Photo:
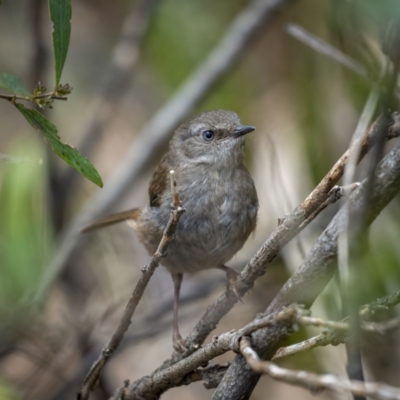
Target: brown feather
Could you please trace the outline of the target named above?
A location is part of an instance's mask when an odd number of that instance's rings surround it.
[[[100,219],[89,225],[83,228],[80,232],[82,233],[86,233],[111,225],[128,220],[136,220],[140,216],[141,212],[140,208],[135,208],[126,211],[110,215]]]
[[[169,170],[171,169],[167,160],[167,155],[165,155],[159,164],[154,171],[153,175],[149,183],[149,189],[148,189],[150,205],[152,207],[160,207],[161,203],[162,196],[164,192],[168,186]]]

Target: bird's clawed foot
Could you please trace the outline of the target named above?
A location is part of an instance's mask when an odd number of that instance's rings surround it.
[[[229,296],[230,293],[234,294],[239,301],[242,302],[241,297],[241,295],[238,288],[238,283],[237,279],[239,275],[236,271],[231,268],[226,266],[219,267],[219,269],[221,269],[226,272],[227,282],[226,287],[226,291]]]
[[[179,332],[174,332],[173,335],[173,346],[174,350],[180,353],[184,353],[187,349],[185,342],[185,341],[181,336]]]

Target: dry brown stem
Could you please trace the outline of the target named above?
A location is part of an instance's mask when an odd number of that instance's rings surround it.
[[[162,238],[158,247],[150,262],[147,266],[141,268],[142,274],[127,304],[122,317],[117,328],[109,341],[91,368],[84,381],[81,389],[77,397],[80,400],[85,400],[89,398],[90,392],[96,384],[105,365],[108,360],[119,346],[123,338],[125,333],[129,327],[133,315],[146,287],[159,264],[162,258],[166,253],[169,245],[173,239],[175,231],[181,215],[186,211],[180,204],[178,192],[177,194],[175,189],[173,192],[174,198],[174,202],[172,206],[170,218],[164,230]],[[170,171],[171,187],[175,188],[176,184],[173,171]]]

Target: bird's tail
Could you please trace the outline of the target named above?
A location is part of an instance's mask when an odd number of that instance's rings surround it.
[[[126,211],[110,215],[102,218],[94,222],[83,228],[80,232],[83,233],[87,233],[101,228],[121,222],[129,220],[135,220],[141,215],[141,211],[139,208],[135,208]]]

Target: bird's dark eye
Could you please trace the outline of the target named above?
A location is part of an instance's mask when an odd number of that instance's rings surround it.
[[[209,141],[213,140],[214,136],[214,132],[210,130],[207,130],[203,132],[203,136],[204,140]]]

